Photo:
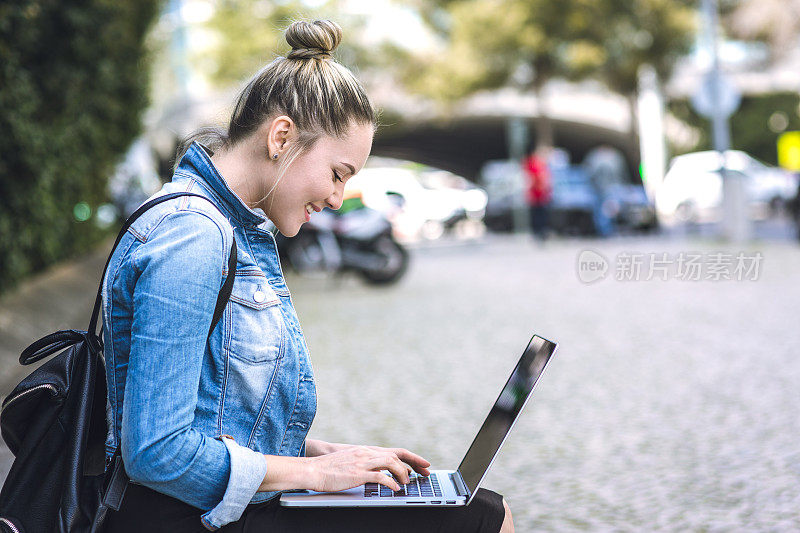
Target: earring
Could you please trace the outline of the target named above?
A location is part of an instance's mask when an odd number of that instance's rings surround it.
[[[277,153],[273,155],[272,158],[272,159],[276,160],[278,158],[278,154]]]

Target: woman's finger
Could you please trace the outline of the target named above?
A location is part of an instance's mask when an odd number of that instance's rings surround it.
[[[405,466],[397,457],[394,453],[384,453],[373,459],[370,464],[373,470],[378,469],[382,469],[389,470],[396,480],[404,484],[409,483],[409,477]]]
[[[394,478],[403,484],[408,484],[410,481],[406,466],[394,453],[387,454],[387,464],[386,468],[396,477]]]
[[[394,491],[398,491],[402,489],[399,484],[392,478],[388,476],[381,472],[373,472],[368,477],[369,481],[373,482],[378,483],[385,486]]]
[[[413,467],[426,468],[430,466],[430,462],[418,455],[413,453],[408,450],[404,449],[392,449],[391,451],[395,453],[399,458],[407,463]]]
[[[430,466],[430,462],[419,456],[405,449],[393,449],[397,456],[407,464],[415,471],[420,474],[426,476],[430,475],[428,468]]]

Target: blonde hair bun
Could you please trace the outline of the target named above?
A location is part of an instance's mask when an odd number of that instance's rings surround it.
[[[340,44],[342,37],[342,29],[338,24],[330,20],[315,20],[311,22],[300,20],[292,23],[285,31],[285,37],[292,50],[287,56],[288,59],[308,59],[312,58],[327,59],[331,57],[331,53]]]

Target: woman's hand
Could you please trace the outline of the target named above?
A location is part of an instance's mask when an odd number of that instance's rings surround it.
[[[320,492],[330,492],[348,489],[369,482],[378,483],[396,491],[401,489],[395,478],[404,484],[409,482],[410,468],[423,475],[428,475],[430,463],[421,457],[402,448],[387,448],[367,446],[339,445],[344,447],[334,452],[310,458],[311,484],[310,489]],[[381,470],[389,470],[395,479],[385,475]]]
[[[334,452],[348,447],[351,445],[344,444],[332,443],[320,440],[307,438],[305,441],[305,457],[314,457]]]
[[[431,464],[421,457],[404,449],[396,448],[388,448],[373,446],[366,446],[367,448],[379,451],[386,451],[394,453],[402,460],[411,466],[412,469],[423,475],[429,475],[427,468]],[[358,445],[334,443],[313,439],[306,439],[306,457],[316,457],[355,447],[359,447]]]

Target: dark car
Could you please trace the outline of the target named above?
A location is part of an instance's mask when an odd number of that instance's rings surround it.
[[[600,201],[587,173],[581,167],[571,166],[557,167],[551,170],[552,184],[552,198],[550,204],[549,224],[551,229],[560,235],[608,235],[611,231],[611,221],[603,215],[600,205]]]
[[[555,232],[562,235],[595,235],[606,236],[618,231],[650,231],[658,228],[653,204],[648,198],[642,185],[631,182],[624,167],[624,158],[608,149],[602,147],[593,151],[581,165],[568,165],[568,157],[552,158],[550,166],[552,190],[552,199],[550,206],[549,227]],[[514,199],[521,196],[516,184],[524,182],[519,164],[513,161],[501,160],[488,162],[482,170],[482,181],[489,195],[483,222],[490,231],[514,231]]]
[[[593,235],[606,236],[618,231],[649,231],[657,227],[654,207],[647,197],[642,186],[608,179],[608,176],[590,175],[585,166],[567,166],[551,169],[553,192],[550,213],[550,226],[557,233],[567,235]]]
[[[652,231],[658,228],[655,208],[652,202],[647,196],[640,180],[631,179],[626,160],[620,151],[609,146],[599,146],[588,153],[581,166],[586,172],[600,200],[600,207],[604,216],[609,219],[616,229],[622,231]]]
[[[604,200],[603,209],[611,217],[616,227],[624,230],[641,231],[647,232],[656,230],[658,226],[654,207],[648,198],[642,185],[620,183],[607,186],[603,193]]]

